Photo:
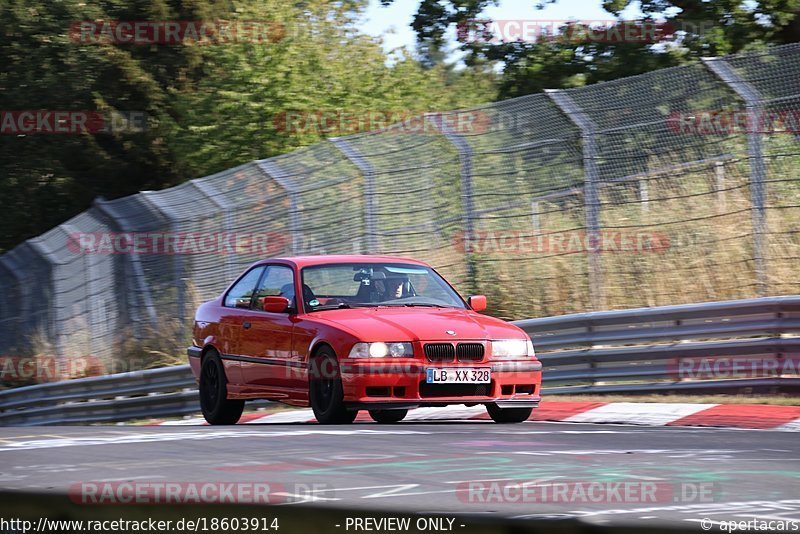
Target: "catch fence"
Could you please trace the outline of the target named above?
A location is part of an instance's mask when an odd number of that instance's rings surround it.
[[[798,293],[797,264],[800,236],[800,45],[794,44],[654,72],[580,88],[548,91],[467,110],[428,114],[422,124],[414,118],[379,131],[331,139],[287,154],[254,162],[170,188],[112,200],[97,199],[89,210],[0,256],[0,353],[18,355],[50,351],[60,362],[91,355],[109,366],[133,339],[179,337],[188,344],[188,325],[195,305],[220,293],[236,274],[258,258],[281,255],[335,253],[389,253],[427,260],[464,292],[487,294],[491,313],[508,319]]]

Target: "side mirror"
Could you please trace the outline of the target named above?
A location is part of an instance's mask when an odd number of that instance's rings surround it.
[[[477,295],[468,297],[468,303],[472,310],[478,312],[485,310],[487,307],[487,298],[483,295]]]
[[[267,296],[263,298],[262,308],[265,312],[276,313],[283,313],[287,311],[289,307],[290,303],[288,299],[284,297],[278,296]]]
[[[251,304],[251,297],[247,297],[236,298],[233,305],[237,308],[240,308],[249,309]]]

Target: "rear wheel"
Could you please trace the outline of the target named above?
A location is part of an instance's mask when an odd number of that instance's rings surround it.
[[[204,358],[200,373],[199,390],[200,402],[203,415],[206,421],[212,425],[228,425],[235,424],[240,418],[244,408],[244,400],[233,400],[227,398],[227,383],[223,363],[216,352],[209,352]]]
[[[346,410],[343,400],[343,388],[336,356],[329,347],[325,346],[317,351],[312,369],[309,387],[310,403],[316,419],[320,424],[343,424],[352,423],[357,415],[357,411]]]
[[[379,410],[369,410],[369,414],[374,421],[380,423],[396,423],[402,420],[407,415],[408,411],[407,409],[395,410]]]
[[[486,406],[487,411],[492,420],[498,423],[518,423],[526,421],[532,413],[532,408],[499,408],[496,403],[487,403]]]

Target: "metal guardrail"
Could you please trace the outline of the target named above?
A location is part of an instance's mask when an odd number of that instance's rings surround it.
[[[194,380],[188,365],[181,365],[156,369],[137,371],[15,388],[0,392],[0,425],[33,425],[96,422],[109,422],[163,416],[175,416],[199,412],[199,404]]]
[[[785,355],[800,355],[800,296],[786,296],[588,313],[522,320],[515,323],[531,336],[543,366],[547,394],[591,393],[704,392],[734,392],[754,388],[760,391],[800,388],[800,376],[756,376],[747,378],[725,379],[721,372],[716,380],[694,380],[679,371],[679,364],[691,358],[753,357],[778,364]]]
[[[544,367],[545,394],[596,393],[735,392],[751,389],[764,390],[800,388],[800,375],[706,380],[688,380],[676,373],[678,362],[686,358],[752,357],[779,362],[787,355],[800,355],[800,295],[587,313],[516,321],[532,338]],[[191,414],[200,411],[195,382],[188,365],[64,381],[0,391],[0,425],[32,425],[119,421]]]

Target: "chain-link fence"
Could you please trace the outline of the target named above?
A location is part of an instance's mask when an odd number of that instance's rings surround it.
[[[800,45],[789,45],[580,88],[527,96],[470,110],[425,115],[380,131],[333,139],[285,155],[254,162],[166,190],[107,201],[99,198],[90,210],[0,256],[0,332],[6,353],[51,350],[60,362],[91,355],[108,363],[124,351],[128,339],[186,336],[194,305],[219,294],[238,272],[259,258],[281,255],[335,253],[388,253],[428,260],[465,293],[487,293],[493,314],[506,318],[535,317],[562,313],[798,293],[796,270],[800,236]]]

